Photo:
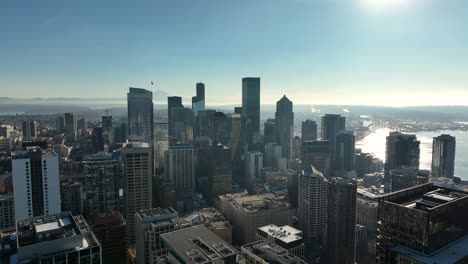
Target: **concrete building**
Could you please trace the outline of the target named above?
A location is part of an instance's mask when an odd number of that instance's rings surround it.
[[[67,212],[46,216],[41,216],[23,220],[17,222],[17,263],[103,263],[101,257],[101,247],[100,243],[81,216],[74,216]]]
[[[185,217],[185,220],[193,225],[203,224],[214,233],[225,241],[230,244],[232,243],[232,226],[218,210],[214,208],[204,208],[200,210],[189,215]]]
[[[304,242],[302,234],[302,231],[299,230],[288,225],[282,226],[277,226],[272,224],[258,228],[257,239],[260,240],[267,241],[271,245],[276,245],[286,250],[291,254],[301,259],[304,259]]]
[[[390,171],[392,181],[391,188],[392,192],[398,191],[418,185],[420,185],[428,182],[430,177],[430,171],[424,170],[420,170],[416,168],[412,167],[403,167],[403,168]]]
[[[149,144],[145,143],[130,143],[123,146],[121,153],[124,166],[124,216],[127,222],[127,236],[128,244],[132,244],[135,243],[135,214],[140,210],[147,208],[152,208],[152,175],[153,171],[152,166],[152,150]]]
[[[434,186],[432,182],[422,185],[392,193],[379,197],[379,210],[376,263],[395,263],[401,259],[402,255],[407,259],[413,257],[417,259],[424,256],[430,259],[451,245],[457,244],[462,239],[468,235],[468,192]],[[451,258],[443,259],[441,263],[460,263],[455,261],[447,262]],[[423,262],[404,262],[407,263],[434,263],[422,261]],[[461,253],[466,253],[466,243],[464,249]],[[460,257],[459,252],[455,255]]]
[[[293,102],[291,101],[284,95],[276,104],[275,120],[276,122],[278,138],[278,142],[282,147],[282,157],[285,157],[287,159],[291,159],[292,155],[292,139],[294,135],[294,121]]]
[[[15,228],[15,216],[14,199],[13,194],[1,194],[0,197],[0,233],[4,230],[10,230]]]
[[[142,210],[136,213],[135,218],[136,228],[135,226],[136,248],[136,264],[151,264],[156,263],[158,256],[162,255],[166,249],[163,244],[161,238],[162,234],[174,231],[189,226],[189,224],[182,219],[178,219],[178,213],[172,208],[155,208]]]
[[[86,199],[84,201],[84,212],[86,216],[97,213],[110,211],[116,209],[123,210],[123,172],[124,166],[116,154],[112,154],[98,153],[99,154],[88,155],[83,158],[82,163],[84,182],[83,190],[86,195]]]
[[[93,232],[101,244],[102,250],[102,259],[103,263],[126,264],[126,251],[127,247],[126,240],[126,222],[121,213],[117,211],[110,211],[101,213],[94,214],[88,218],[88,222]]]
[[[331,174],[332,161],[330,153],[331,151],[331,146],[329,141],[304,141],[302,148],[302,169],[305,169],[311,166],[313,166],[319,170],[325,177],[329,177]]]
[[[316,141],[317,139],[317,124],[316,122],[309,119],[305,120],[304,120],[301,125],[301,136],[302,142],[307,141]]]
[[[326,179],[321,172],[312,166],[310,166],[302,171],[299,176],[298,215],[299,221],[298,225],[299,229],[303,231],[305,242],[308,249],[307,253],[307,259],[312,259],[320,255],[320,249],[323,244],[326,230],[327,218],[327,192],[328,188]]]
[[[387,183],[391,183],[390,171],[401,168],[404,166],[408,166],[412,167],[419,168],[420,150],[420,141],[417,140],[416,135],[404,134],[397,132],[390,132],[386,139],[386,154],[384,171],[385,175],[385,180]]]
[[[265,167],[269,167],[273,168],[278,169],[278,165],[282,157],[282,146],[276,143],[270,142],[265,145],[264,166]]]
[[[215,263],[245,263],[243,258],[236,249],[216,235],[203,225],[201,225],[161,235],[162,240],[164,244],[168,249],[167,257],[161,258],[159,263],[184,264],[197,264],[202,263],[206,264]]]
[[[242,128],[242,132],[244,133],[243,140],[244,144],[250,145],[254,143],[255,136],[259,134],[260,128],[260,78],[252,77],[242,78],[242,121],[243,119]]]
[[[23,122],[22,123],[22,128],[23,138],[28,139],[33,139],[37,138],[37,123],[34,121],[25,121]]]
[[[442,135],[437,137],[434,137],[433,141],[432,164],[432,177],[436,178],[440,177],[447,178],[453,178],[454,176],[455,159],[456,145],[456,138],[449,135]]]
[[[333,178],[329,183],[328,198],[327,243],[327,263],[335,264],[355,264],[356,220],[356,205],[357,187],[355,183],[346,179],[340,178]]]
[[[195,192],[195,150],[193,144],[180,143],[170,147],[167,153],[168,157],[167,162],[168,179],[175,184],[175,188],[178,194],[189,193]]]
[[[254,181],[256,179],[260,179],[261,175],[261,171],[263,167],[263,155],[261,152],[253,151],[249,151],[245,153],[245,178],[244,183],[246,186],[250,183]]]
[[[246,261],[246,263],[267,264],[267,263],[288,264],[304,264],[308,263],[298,257],[293,255],[283,248],[275,244],[271,244],[266,241],[261,240],[248,244],[242,246],[241,249],[242,254]]]
[[[152,143],[153,136],[154,132],[154,124],[153,94],[151,91],[140,88],[136,88],[130,87],[127,94],[128,128],[128,136],[133,140],[141,140],[148,143]]]
[[[240,194],[228,194],[220,197],[220,205],[222,213],[223,213],[233,226],[233,240],[234,244],[241,245],[253,242],[256,238],[257,229],[260,227],[271,224],[279,225],[280,226],[289,224],[290,220],[290,204],[283,200],[279,200],[275,195],[271,194],[252,195]]]
[[[20,220],[38,216],[54,214],[61,212],[60,197],[59,172],[59,160],[57,154],[51,149],[42,149],[37,146],[33,146],[21,151],[12,152],[12,169],[14,193],[15,209],[16,220]]]
[[[62,212],[69,211],[74,215],[81,215],[83,212],[83,204],[82,187],[80,183],[73,180],[63,181],[60,185],[61,201],[61,208]]]

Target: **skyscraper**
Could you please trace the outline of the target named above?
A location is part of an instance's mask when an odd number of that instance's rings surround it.
[[[208,134],[214,145],[215,144],[220,144],[224,145],[229,143],[230,132],[229,127],[230,129],[230,122],[231,120],[222,112],[218,112],[218,111],[209,119],[208,128],[209,133]]]
[[[327,181],[321,172],[312,166],[308,166],[299,175],[298,215],[299,219],[299,229],[303,231],[304,239],[305,237],[306,247],[309,249],[306,253],[309,260],[311,261],[320,254],[320,249],[323,244],[323,241],[326,229],[327,219]]]
[[[172,109],[172,135],[177,141],[184,142],[188,142],[193,140],[194,116],[192,109],[183,107],[176,107]]]
[[[136,88],[130,87],[127,96],[128,126],[129,132],[128,136],[134,140],[141,140],[148,143],[152,142],[154,131],[153,127],[154,125],[153,114],[154,116],[153,101],[153,92],[140,88]]]
[[[26,139],[33,139],[37,138],[37,123],[34,121],[25,121],[23,122],[22,123],[22,129],[23,137]]]
[[[456,145],[456,138],[446,134],[433,138],[432,166],[432,177],[439,178],[437,177],[449,178],[453,178],[454,176],[455,159]]]
[[[430,175],[430,171],[424,170],[420,170],[416,168],[412,167],[405,167],[393,170],[390,172],[391,178],[391,191],[394,192],[413,187],[419,185],[427,183],[429,180]]]
[[[192,97],[192,109],[196,117],[198,115],[198,111],[203,110],[205,110],[205,87],[204,83],[200,83],[202,82],[196,84],[196,96]]]
[[[152,208],[152,175],[153,171],[152,166],[152,149],[148,143],[127,143],[122,149],[122,159],[124,166],[124,215],[127,222],[127,235],[128,243],[131,244],[135,243],[135,213],[139,210],[147,208]]]
[[[99,154],[89,155],[84,157],[82,162],[84,181],[83,189],[86,194],[86,199],[84,202],[84,214],[87,216],[97,213],[110,211],[116,209],[122,211],[123,203],[123,198],[120,194],[123,189],[123,166],[122,164],[115,155],[100,153]]]
[[[76,113],[65,113],[64,116],[64,131],[67,135],[67,141],[72,142],[74,142],[77,138],[77,117]]]
[[[61,213],[58,158],[57,154],[51,149],[42,149],[37,146],[34,146],[25,148],[25,150],[12,153],[12,169],[14,193],[15,213],[17,221],[33,217]]]
[[[301,138],[303,142],[306,141],[313,141],[317,140],[317,124],[316,122],[309,119],[308,120],[304,120],[302,123],[301,130]]]
[[[276,143],[278,142],[277,138],[278,136],[278,132],[277,125],[275,119],[267,119],[265,123],[264,124],[264,141],[265,145],[269,143]]]
[[[106,144],[111,145],[113,144],[114,140],[112,118],[112,116],[102,116],[102,127],[104,140]]]
[[[168,165],[167,163],[168,176],[171,182],[175,183],[175,188],[178,194],[189,193],[193,193],[195,190],[195,152],[193,144],[181,144],[176,144],[170,147],[167,153],[168,157]]]
[[[335,176],[339,176],[349,171],[355,170],[355,137],[352,131],[341,131],[336,135],[335,150],[335,158],[333,167],[335,172]]]
[[[260,179],[261,177],[261,171],[263,167],[263,154],[260,152],[253,151],[249,151],[245,153],[245,178],[243,183],[246,186],[254,180],[256,179]]]
[[[244,134],[243,138],[244,140],[244,144],[251,145],[254,140],[254,135],[259,134],[260,128],[260,78],[254,77],[248,77],[242,79],[242,113],[243,119],[242,130]]]
[[[357,185],[349,180],[341,178],[334,178],[329,182],[328,199],[328,213],[327,236],[327,253],[328,263],[335,264],[355,264],[355,244],[356,212],[356,207]]]
[[[335,138],[339,131],[345,130],[345,118],[338,114],[326,114],[326,115],[322,117],[321,140],[325,140],[334,141]]]
[[[58,116],[56,119],[55,123],[56,133],[63,133],[64,131],[65,125],[64,121],[64,117],[62,116]]]
[[[468,224],[468,192],[456,190],[433,185],[433,182],[407,189],[379,196],[377,250],[376,264],[399,263],[463,263],[467,261]]]
[[[276,109],[275,118],[277,127],[278,139],[279,143],[282,147],[282,156],[288,159],[292,158],[291,157],[292,151],[292,140],[294,132],[294,120],[293,103],[284,95],[276,104]]]
[[[416,135],[404,134],[397,132],[390,132],[386,139],[386,155],[384,169],[385,176],[385,180],[388,184],[391,180],[390,175],[390,171],[396,169],[402,168],[404,166],[408,166],[416,168],[419,168],[420,148],[420,141],[417,140]]]
[[[305,141],[302,146],[302,165],[303,169],[307,168],[312,165],[320,171],[326,177],[330,176],[331,172],[330,142],[328,141]]]
[[[168,133],[171,138],[172,136],[173,138],[174,134],[173,130],[174,124],[172,117],[173,115],[172,113],[172,109],[175,108],[184,107],[182,103],[182,98],[177,96],[167,97],[168,101],[167,103],[168,107]]]
[[[60,187],[61,199],[61,211],[64,212],[69,211],[74,215],[81,215],[83,212],[83,204],[82,187],[80,183],[76,181],[70,179],[70,180],[62,182]]]

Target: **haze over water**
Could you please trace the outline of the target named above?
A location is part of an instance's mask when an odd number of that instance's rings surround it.
[[[456,150],[455,171],[455,175],[462,178],[464,180],[468,180],[468,161],[466,157],[468,157],[468,132],[460,131],[439,131],[435,132],[429,131],[424,132],[419,132],[415,133],[418,139],[421,143],[420,148],[420,168],[423,169],[430,170],[432,161],[432,146],[433,138],[442,134],[449,134],[456,137]],[[362,140],[356,143],[356,148],[360,148],[365,152],[374,153],[376,157],[385,160],[386,138],[391,130],[387,128],[382,128],[377,130]]]

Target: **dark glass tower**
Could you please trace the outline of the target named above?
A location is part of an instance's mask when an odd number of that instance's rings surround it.
[[[168,133],[170,137],[173,137],[174,136],[173,127],[174,129],[174,124],[172,116],[173,116],[172,111],[173,108],[182,108],[184,107],[182,103],[182,98],[177,96],[171,96],[173,97],[168,97]]]
[[[390,171],[401,168],[405,166],[419,168],[420,152],[420,141],[417,140],[416,135],[404,134],[397,132],[390,132],[386,139],[386,155],[384,172],[385,174],[385,180],[387,183],[391,181]]]
[[[294,120],[293,103],[285,95],[276,103],[276,109],[275,118],[277,126],[278,138],[279,143],[282,147],[282,156],[290,159],[292,152],[292,142],[294,126]]]
[[[441,135],[433,139],[432,167],[432,176],[435,177],[454,178],[455,153],[456,147],[456,142],[455,137],[448,135]]]
[[[317,140],[317,123],[314,121],[310,120],[306,120],[302,122],[301,138],[303,142],[306,141],[313,141]]]
[[[198,111],[206,109],[205,108],[205,84],[200,82],[196,84],[196,96],[192,97],[192,110],[193,110],[195,115],[199,114],[198,113]]]
[[[256,77],[248,77],[242,79],[242,115],[243,123],[242,130],[244,134],[244,143],[250,145],[253,143],[254,135],[258,134],[260,130],[260,78]]]
[[[135,139],[142,140],[146,142],[152,142],[154,131],[153,117],[154,113],[153,104],[153,96],[152,92],[144,89],[130,87],[127,94],[128,112],[128,120],[129,138]]]
[[[340,131],[336,137],[335,150],[334,165],[333,165],[335,172],[339,172],[344,173],[355,169],[355,137],[352,131]]]

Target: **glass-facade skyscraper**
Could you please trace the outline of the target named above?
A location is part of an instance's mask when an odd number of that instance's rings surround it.
[[[244,142],[246,144],[251,145],[253,142],[254,135],[259,134],[260,128],[260,78],[256,77],[247,77],[242,79],[242,118],[243,122],[242,127]]]
[[[127,94],[128,120],[128,126],[129,132],[128,136],[133,140],[141,140],[145,142],[152,142],[154,129],[153,126],[153,117],[154,113],[153,106],[153,96],[152,92],[141,88],[136,88],[130,87]]]

